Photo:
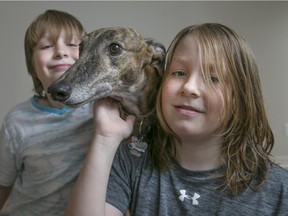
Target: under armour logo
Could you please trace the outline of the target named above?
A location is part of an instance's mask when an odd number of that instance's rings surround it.
[[[186,190],[180,190],[181,195],[179,196],[179,200],[183,201],[182,202],[186,199],[190,200],[192,201],[192,205],[197,205],[200,203],[196,200],[201,197],[200,196],[200,195],[196,193],[195,192],[193,197],[192,197],[188,195],[186,195]]]

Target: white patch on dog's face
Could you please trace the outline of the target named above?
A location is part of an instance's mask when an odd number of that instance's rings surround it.
[[[105,97],[110,94],[112,90],[112,86],[108,83],[103,83],[102,85],[98,86],[101,90],[102,91],[97,91],[97,94],[95,94],[95,89],[94,91],[93,87],[87,86],[86,85],[74,87],[68,100],[66,101],[65,102],[66,105],[74,106],[78,106],[89,102],[90,101],[99,99],[103,97]]]
[[[139,75],[139,78],[137,82],[138,83],[135,83],[128,88],[128,91],[131,93],[136,92],[143,87],[144,84],[145,86],[146,82],[145,83],[146,79],[144,72],[143,75],[142,73],[140,77]]]

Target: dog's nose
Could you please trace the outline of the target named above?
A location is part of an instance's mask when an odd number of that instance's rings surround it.
[[[47,91],[55,101],[63,102],[67,100],[70,96],[71,92],[71,87],[69,85],[63,84],[57,84],[53,85],[53,84],[48,87]]]

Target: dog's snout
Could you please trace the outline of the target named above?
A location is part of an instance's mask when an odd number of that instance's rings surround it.
[[[53,99],[54,100],[61,102],[63,102],[67,100],[70,96],[72,90],[70,86],[65,84],[55,84],[57,85],[53,85],[49,86],[47,91],[51,96]]]

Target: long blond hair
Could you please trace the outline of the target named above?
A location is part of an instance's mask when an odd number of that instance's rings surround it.
[[[24,42],[26,65],[29,73],[32,77],[34,86],[34,90],[38,95],[43,96],[45,95],[43,87],[41,82],[38,78],[34,67],[33,60],[33,50],[38,42],[43,36],[47,31],[51,33],[52,40],[56,40],[59,36],[62,30],[66,33],[67,40],[70,41],[74,35],[81,39],[86,33],[85,29],[77,18],[67,12],[55,10],[47,10],[41,14],[37,17],[35,19],[26,30]]]
[[[274,144],[274,138],[265,111],[258,68],[253,53],[243,38],[230,28],[221,24],[215,23],[207,23],[203,24],[188,26],[179,32],[170,45],[167,52],[165,69],[169,68],[174,51],[178,44],[186,35],[191,34],[198,44],[204,79],[208,79],[209,75],[208,68],[211,67],[211,61],[219,79],[219,83],[223,91],[224,99],[223,120],[221,128],[223,132],[223,142],[220,162],[223,166],[223,170],[216,178],[220,178],[222,183],[218,188],[228,189],[232,195],[237,195],[251,185],[252,180],[257,179],[257,184],[253,189],[257,189],[263,184],[271,162],[269,157]],[[163,117],[161,100],[163,83],[166,77],[164,75],[158,96],[156,105],[158,125],[156,124],[153,129],[153,141],[150,152],[153,165],[162,170],[171,167],[173,159],[175,159],[176,151],[175,145],[181,145],[180,139],[170,128]]]

